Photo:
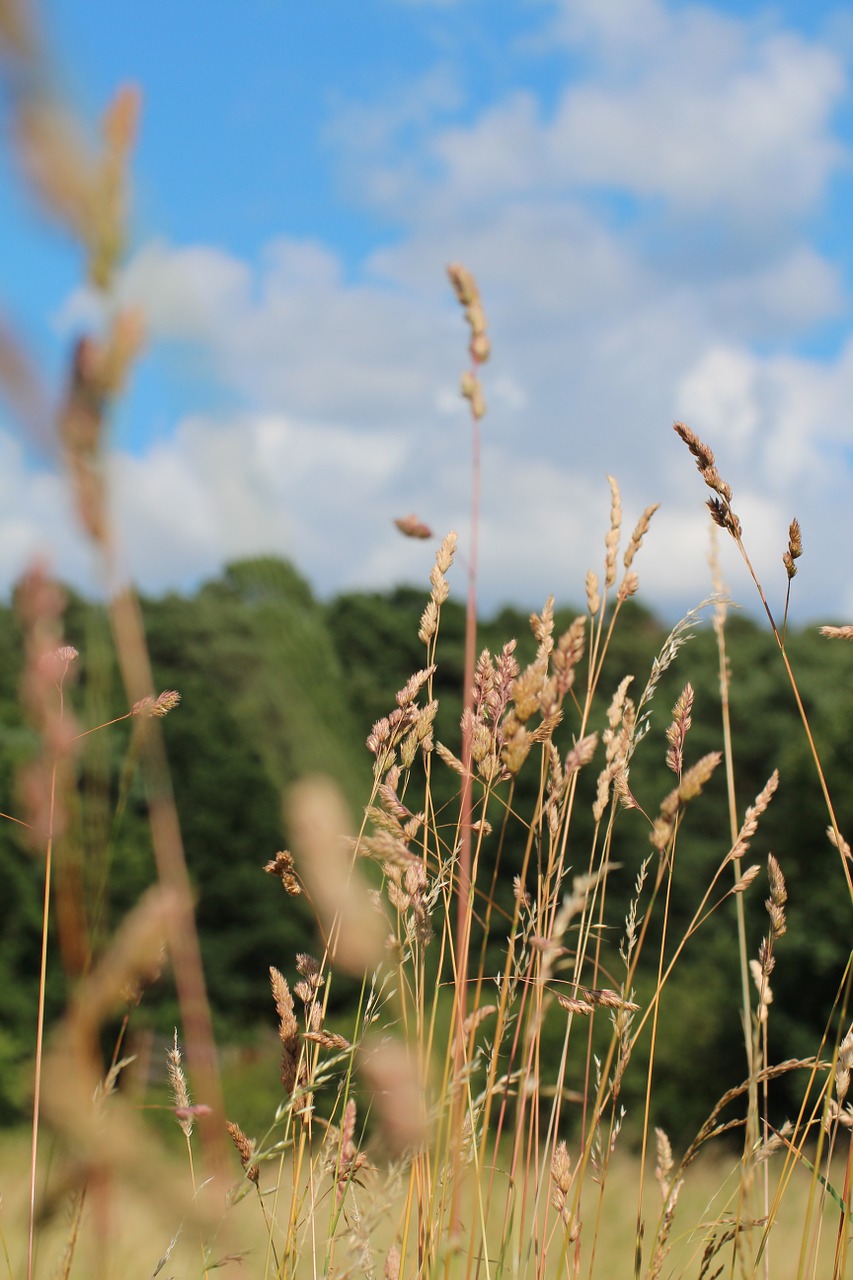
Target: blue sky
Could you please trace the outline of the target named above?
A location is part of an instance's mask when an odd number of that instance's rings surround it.
[[[777,600],[785,587],[780,560],[791,516],[800,518],[805,542],[793,613],[803,619],[853,615],[853,577],[845,554],[853,541],[853,250],[851,246],[853,21],[846,6],[617,0],[258,0],[134,6],[57,0],[40,11],[59,91],[91,127],[119,83],[138,82],[145,104],[134,165],[131,240],[117,295],[145,315],[149,344],[114,424],[114,503],[129,568],[145,591],[190,587],[233,557],[270,551],[291,557],[320,593],[427,579],[434,547],[403,541],[391,521],[413,510],[437,532],[467,531],[469,431],[456,386],[465,362],[465,330],[443,272],[457,258],[476,271],[490,322],[494,356],[482,375],[490,411],[483,425],[482,598],[485,606],[581,600],[585,570],[600,567],[609,505],[608,472],[619,481],[628,528],[648,503],[661,501],[639,568],[641,599],[672,616],[707,593],[707,531],[702,484],[670,424],[680,416],[715,448],[755,559]],[[63,231],[41,215],[6,156],[0,165],[0,306],[57,385],[70,341],[97,314],[97,300],[80,284],[81,256]],[[98,577],[71,514],[55,458],[36,450],[0,405],[0,589],[7,590],[35,552],[47,553],[61,576],[89,589]],[[729,556],[723,564],[734,597],[753,605],[743,569]]]

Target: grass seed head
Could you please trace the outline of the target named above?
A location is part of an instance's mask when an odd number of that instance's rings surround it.
[[[827,638],[834,639],[838,639],[853,640],[853,625],[834,626],[826,625],[819,628],[820,634]]]
[[[597,574],[593,570],[589,570],[586,576],[585,585],[587,604],[590,616],[594,617],[598,614],[601,604],[601,600],[599,592],[599,582]]]
[[[281,1065],[281,1082],[286,1093],[291,1095],[298,1081],[301,1052],[298,1024],[295,1016],[293,1000],[286,980],[279,970],[271,966],[270,973],[272,992],[279,1019],[278,1033],[282,1048]]]
[[[797,568],[795,561],[803,555],[803,547],[800,526],[795,517],[790,524],[788,546],[782,558],[789,581],[797,574]]]
[[[177,1037],[177,1029],[175,1028],[173,1045],[166,1050],[168,1075],[173,1101],[173,1107],[179,1125],[187,1138],[191,1137],[193,1129],[193,1121],[191,1117],[191,1102],[185,1074],[182,1065],[182,1056]]]
[[[226,1121],[226,1127],[238,1154],[247,1178],[257,1186],[259,1182],[259,1164],[254,1161],[255,1147],[254,1141],[248,1138],[237,1123],[230,1121]]]
[[[776,938],[783,936],[787,929],[785,906],[787,899],[787,893],[784,877],[778,862],[773,855],[768,854],[768,874],[770,885],[770,896],[765,903],[771,923],[771,937]]]
[[[634,558],[640,549],[645,536],[647,532],[652,518],[659,508],[660,503],[653,503],[644,510],[633,531],[626,549],[623,560],[625,570],[630,570]]]

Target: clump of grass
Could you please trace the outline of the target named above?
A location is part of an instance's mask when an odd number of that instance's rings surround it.
[[[712,604],[722,677],[721,751],[693,753],[694,689],[686,682],[665,726],[656,721],[658,684],[699,622],[699,609],[675,625],[635,698],[636,672],[605,676],[613,637],[640,582],[636,563],[657,504],[645,508],[624,546],[620,486],[609,476],[610,516],[600,565],[584,578],[586,609],[557,635],[553,597],[530,620],[535,656],[522,666],[512,636],[496,652],[476,650],[476,597],[480,427],[486,406],[478,373],[490,352],[483,301],[472,273],[455,263],[448,275],[469,327],[471,364],[461,383],[472,425],[472,517],[462,718],[453,741],[435,738],[442,615],[458,545],[453,532],[439,545],[418,632],[424,660],[367,735],[373,783],[355,831],[337,789],[326,779],[304,780],[287,799],[293,850],[280,850],[267,865],[291,897],[305,895],[317,916],[317,956],[297,953],[290,969],[270,966],[271,1002],[279,1030],[281,1099],[265,1133],[252,1136],[223,1111],[188,881],[158,722],[179,700],[172,690],[155,696],[137,601],[125,589],[113,591],[111,613],[129,712],[142,728],[133,746],[146,782],[159,881],[105,945],[79,924],[61,935],[63,957],[77,984],[49,1051],[44,1038],[44,977],[38,1001],[26,1275],[36,1274],[38,1137],[43,1114],[66,1147],[67,1169],[59,1183],[74,1200],[59,1274],[72,1274],[87,1197],[99,1223],[109,1222],[111,1187],[128,1181],[179,1220],[154,1273],[170,1263],[184,1222],[201,1240],[195,1268],[265,1275],[532,1277],[593,1275],[613,1229],[608,1191],[624,1136],[626,1080],[639,1072],[639,1157],[631,1207],[634,1275],[771,1273],[771,1246],[796,1169],[810,1173],[810,1198],[799,1231],[798,1275],[818,1274],[824,1204],[839,1206],[832,1274],[846,1268],[850,1155],[839,1191],[831,1160],[853,1115],[847,1100],[853,1052],[846,1024],[851,968],[845,973],[823,1041],[810,1058],[770,1062],[771,980],[786,922],[786,884],[779,859],[768,858],[767,931],[751,953],[741,901],[756,890],[760,864],[742,864],[779,781],[775,772],[740,819],[734,801],[735,750],[729,722],[724,596],[718,585]],[[97,154],[90,155],[45,87],[40,46],[22,11],[3,33],[14,65],[13,98],[21,150],[37,190],[85,248],[89,278],[108,298],[114,289],[124,234],[125,174],[138,114],[138,95],[124,90],[107,113]],[[655,1120],[656,1055],[667,984],[711,914],[735,902],[742,985],[745,1077],[723,1087],[719,1101],[680,1158]],[[66,679],[77,654],[61,642],[61,601],[54,587],[34,572],[19,595],[27,629],[26,701],[43,747],[26,780],[24,825],[45,860],[42,974],[50,935],[53,847],[74,788],[73,752],[96,727],[77,727],[66,704]],[[58,428],[77,509],[113,585],[122,575],[105,489],[104,426],[142,340],[138,318],[113,311],[102,334],[84,336],[72,351]],[[177,1177],[138,1115],[115,1093],[127,1020],[166,948],[177,983],[183,1024],[166,1051],[174,1116],[184,1136],[189,1173]],[[731,488],[720,476],[713,453],[687,426],[675,424],[711,491],[711,519],[739,546],[767,613],[816,767],[848,893],[853,896],[848,855],[786,646],[787,605],[804,542],[794,519],[782,559],[787,581],[783,623],[778,627],[750,562]],[[685,926],[677,927],[671,905],[686,818],[719,768],[725,768],[731,836]],[[743,1151],[713,1211],[682,1227],[678,1217],[700,1156],[715,1140],[742,1131]],[[611,902],[616,831],[626,822],[643,851],[627,904]],[[675,781],[661,796],[635,795],[630,769],[639,749],[660,752]],[[778,1132],[770,1124],[768,1084],[793,1072],[805,1079],[799,1114]],[[248,1251],[231,1245],[232,1225],[245,1200],[254,1213]],[[109,1060],[102,1059],[101,1028],[117,1008],[125,1014]],[[345,1028],[334,997],[355,976],[358,993]],[[455,780],[452,801],[440,802],[439,770]],[[579,807],[592,812],[592,837],[579,838]],[[413,516],[399,523],[410,536],[431,536]],[[532,804],[522,803],[521,776],[533,780]],[[100,1254],[101,1274],[111,1274],[106,1238]],[[851,628],[825,628],[825,635],[850,638]],[[226,1177],[226,1135],[236,1156]]]

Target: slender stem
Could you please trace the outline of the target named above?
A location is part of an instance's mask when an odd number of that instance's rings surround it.
[[[815,743],[793,670],[789,661],[784,640],[779,631],[766,599],[764,592],[741,539],[737,537],[735,541],[756,587],[779,649],[816,769],[820,786],[841,860],[842,867],[849,896],[853,901],[853,881],[846,857],[843,852],[844,845],[840,835],[840,830],[817,747]]]
[[[471,542],[469,554],[464,667],[462,761],[464,768],[462,786],[459,840],[460,844],[457,886],[456,953],[457,968],[456,989],[458,1010],[457,1033],[457,1068],[464,1050],[464,1023],[467,1011],[467,975],[472,891],[471,866],[473,798],[472,787],[471,729],[473,712],[473,691],[476,655],[478,538],[480,489],[480,429],[476,418],[472,418]]]
[[[471,540],[468,567],[463,703],[463,729],[461,755],[464,768],[460,804],[459,853],[457,876],[456,958],[455,1002],[456,1018],[454,1049],[455,1094],[453,1107],[454,1133],[461,1135],[463,1122],[462,1109],[464,1102],[463,1071],[466,1049],[467,990],[472,896],[472,816],[473,812],[472,775],[472,731],[477,619],[477,578],[480,470],[480,431],[476,416],[472,414]],[[454,1169],[451,1217],[454,1231],[459,1230],[459,1169],[461,1161],[461,1140],[454,1143]]]
[[[49,912],[53,841],[51,836],[47,840],[45,871],[40,975],[39,986],[32,1128],[27,1265],[27,1279],[32,1280],[33,1275],[36,1180],[44,1033],[45,1000],[48,941]],[[51,801],[53,797],[54,770],[51,789]]]
[[[34,1259],[34,1231],[38,1144],[43,1056],[49,923],[57,770],[57,763],[54,758],[50,780],[49,825],[46,847],[40,970],[38,1002],[31,1151],[27,1261],[27,1280],[32,1280]],[[64,703],[61,683],[59,689],[59,721],[63,719]]]

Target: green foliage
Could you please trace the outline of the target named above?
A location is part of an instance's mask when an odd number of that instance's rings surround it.
[[[362,742],[375,721],[393,709],[395,692],[425,661],[417,633],[425,593],[405,587],[385,594],[349,593],[321,606],[293,567],[270,557],[235,563],[189,598],[174,594],[142,603],[158,688],[178,688],[183,702],[163,726],[190,871],[196,891],[203,956],[219,1033],[232,1042],[273,1021],[266,974],[271,963],[287,971],[295,951],[316,948],[315,926],[305,898],[289,899],[261,868],[288,841],[281,798],[290,781],[315,772],[331,773],[344,786],[355,820],[369,790],[370,762]],[[821,1037],[847,960],[847,903],[837,891],[836,853],[825,839],[826,817],[802,734],[791,731],[793,704],[771,637],[750,619],[734,617],[728,626],[738,821],[778,764],[782,781],[747,859],[762,862],[771,849],[781,864],[789,887],[789,933],[779,942],[771,1039],[775,1059],[804,1052]],[[662,996],[656,1071],[658,1118],[672,1133],[690,1134],[716,1100],[719,1080],[745,1077],[733,905],[729,901],[704,924],[701,941],[689,942]],[[144,792],[136,773],[133,720],[87,737],[81,759],[77,803],[58,856],[67,876],[79,876],[96,943],[154,878]],[[671,707],[688,679],[696,691],[687,763],[722,745],[716,646],[707,627],[686,644],[654,695],[650,733],[633,758],[629,785],[641,809],[621,814],[615,830],[607,928],[616,940],[639,865],[649,851],[648,822],[675,781],[663,764]],[[0,1120],[13,1117],[22,1100],[15,1069],[32,1050],[43,860],[8,822],[0,829],[0,1017],[3,1027]],[[853,799],[843,784],[853,768],[853,693],[848,650],[809,632],[789,636],[788,646],[837,798],[842,831],[853,829]],[[679,938],[730,839],[724,779],[720,770],[701,800],[689,809],[679,839],[669,918],[670,937]],[[73,701],[82,728],[107,721],[126,711],[103,608],[72,596],[66,619],[68,636],[82,653]],[[12,611],[1,610],[0,629],[0,773],[7,812],[16,813],[16,770],[36,746],[19,707],[20,633]],[[622,676],[633,673],[632,694],[638,697],[667,631],[648,611],[629,603],[613,638],[598,693],[599,720]],[[527,828],[493,800],[479,883],[498,911],[512,911],[512,882],[522,865]],[[440,703],[435,736],[458,753],[465,610],[451,601],[443,609],[435,690]],[[535,651],[526,614],[506,609],[480,625],[479,645],[495,652],[515,636],[522,666]],[[595,766],[582,779],[568,857],[590,847]],[[147,997],[137,1016],[167,1034],[175,1009],[167,994]],[[747,903],[748,944],[753,955],[768,924],[759,885]],[[532,813],[538,781],[528,770],[510,798],[516,814]],[[430,784],[439,813],[458,793],[458,778],[438,769]],[[66,986],[56,953],[47,997],[52,1008],[60,1008]],[[498,970],[500,935],[496,930],[486,969]],[[774,1093],[780,1115],[793,1101],[781,1084]],[[564,609],[555,620],[558,635],[575,613]],[[556,735],[564,752],[572,744],[566,725]],[[640,971],[638,999],[655,977]]]

